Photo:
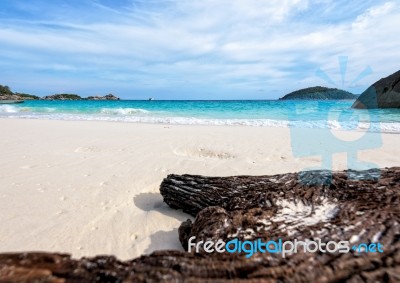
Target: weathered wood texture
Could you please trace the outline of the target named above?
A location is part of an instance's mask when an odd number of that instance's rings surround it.
[[[332,184],[316,185],[317,181],[325,178],[329,172],[311,172],[306,176],[307,184],[300,181],[297,173],[269,176],[209,177],[186,175],[170,175],[163,182],[160,189],[166,203],[175,208],[182,209],[195,217],[194,221],[189,220],[182,223],[178,233],[182,244],[187,249],[188,237],[196,236],[196,240],[229,240],[235,238],[242,240],[268,239],[299,240],[349,240],[355,244],[364,242],[379,241],[384,247],[383,253],[366,253],[354,251],[347,253],[307,253],[301,252],[283,257],[279,254],[258,253],[249,258],[242,254],[217,253],[207,254],[203,251],[198,254],[176,251],[160,251],[128,261],[119,261],[111,256],[105,256],[75,260],[68,255],[45,253],[0,254],[0,282],[226,282],[230,280],[239,282],[400,282],[400,168],[381,169],[378,179],[375,172],[350,172],[351,177],[357,176],[366,179],[357,181],[349,177],[349,172],[338,172],[332,175]]]
[[[220,239],[226,242],[238,237],[241,241],[261,239],[265,242],[271,239],[294,240],[320,240],[324,243],[331,241],[349,241],[352,246],[363,243],[380,242],[384,247],[384,253],[365,253],[354,251],[346,254],[308,253],[296,253],[285,259],[276,254],[257,254],[246,260],[234,259],[243,262],[243,266],[251,266],[257,262],[263,262],[254,270],[245,275],[251,277],[257,274],[266,278],[291,282],[335,282],[339,280],[345,280],[357,282],[382,281],[400,281],[400,168],[392,168],[379,171],[374,170],[358,172],[352,171],[337,172],[332,175],[330,183],[323,182],[332,174],[326,171],[309,172],[300,176],[296,173],[264,176],[209,177],[186,175],[170,175],[163,181],[160,190],[165,202],[174,208],[178,208],[196,217],[193,223],[189,220],[183,223],[178,232],[183,247],[187,250],[189,238],[195,236],[196,242],[211,240],[215,242]]]
[[[244,210],[252,208],[268,208],[280,199],[299,201],[310,204],[317,202],[325,198],[341,201],[351,201],[365,204],[366,208],[377,205],[377,202],[393,205],[399,204],[400,175],[400,167],[383,169],[379,173],[375,170],[367,171],[352,171],[334,172],[331,182],[323,185],[323,180],[329,178],[330,173],[326,171],[312,171],[302,175],[297,173],[281,174],[269,176],[245,176],[223,177],[208,177],[192,175],[169,175],[161,184],[160,191],[169,207],[181,209],[194,216],[205,207],[218,206],[230,211],[237,210]]]

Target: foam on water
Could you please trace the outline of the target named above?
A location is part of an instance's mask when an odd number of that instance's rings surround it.
[[[19,107],[12,105],[0,105],[0,114],[3,113],[9,113],[34,112],[43,113],[52,112],[56,112],[57,110],[57,108],[53,107],[43,107],[37,108],[23,107]]]
[[[400,133],[400,109],[388,110],[384,109],[368,111],[351,109],[351,102],[336,101],[320,102],[308,101],[302,102],[260,101],[131,101],[28,101],[19,105],[0,105],[0,118],[50,119],[55,120],[78,120],[101,121],[145,123],[188,125],[250,126],[265,127],[290,127],[361,131],[367,130],[375,132]]]
[[[102,108],[100,111],[101,114],[105,114],[120,115],[129,115],[141,113],[147,113],[151,112],[143,109],[129,108]]]
[[[11,105],[0,105],[0,113],[15,113],[19,112],[19,108],[16,107]]]
[[[41,114],[9,115],[6,117],[13,118],[38,119],[80,121],[99,121],[122,122],[160,124],[183,125],[204,125],[227,126],[243,126],[266,127],[289,127],[308,128],[342,130],[362,131],[369,129],[370,125],[367,123],[361,123],[356,129],[352,124],[346,125],[342,122],[340,127],[335,125],[339,123],[336,121],[313,121],[286,121],[266,119],[202,119],[191,117],[149,117],[131,116],[85,115],[63,114],[53,114],[55,115]],[[400,133],[400,123],[376,123],[371,125],[371,132]]]

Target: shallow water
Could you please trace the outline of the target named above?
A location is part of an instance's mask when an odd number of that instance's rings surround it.
[[[0,105],[0,117],[10,117],[41,119],[70,120],[94,120],[151,123],[174,124],[228,125],[238,125],[288,127],[325,128],[353,130],[366,129],[373,131],[391,132],[396,133],[400,132],[400,109],[351,110],[352,101],[315,101],[301,100],[291,101],[269,100],[211,101],[154,101],[132,100],[110,101],[41,101],[27,101],[21,104],[9,105]]]

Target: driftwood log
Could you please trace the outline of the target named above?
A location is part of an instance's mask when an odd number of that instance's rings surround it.
[[[250,267],[235,278],[261,278],[285,282],[336,282],[340,281],[359,282],[400,282],[400,168],[389,168],[380,170],[335,172],[332,176],[330,184],[323,182],[331,173],[327,171],[313,171],[301,176],[297,173],[266,176],[207,177],[187,175],[171,175],[163,181],[160,190],[165,202],[174,208],[179,208],[196,217],[194,221],[188,220],[181,225],[178,235],[183,246],[187,251],[189,238],[195,236],[197,241],[217,240],[221,239],[226,242],[234,238],[245,240],[262,239],[266,242],[270,239],[294,240],[320,240],[324,242],[345,240],[355,245],[362,243],[380,242],[384,247],[384,253],[364,253],[357,251],[333,254],[319,253],[298,253],[286,258],[273,254],[257,254],[249,259],[238,256],[234,263],[242,262],[242,268]],[[230,259],[219,254],[213,256],[208,266],[217,266],[223,260]]]
[[[112,256],[105,256],[75,260],[68,255],[41,253],[0,254],[0,282],[224,282],[232,279],[237,282],[400,282],[400,168],[387,168],[379,171],[339,172],[334,173],[330,184],[326,183],[318,184],[320,179],[326,179],[327,172],[321,171],[308,173],[300,179],[297,173],[268,176],[208,177],[187,175],[170,175],[162,182],[160,190],[165,202],[173,208],[180,209],[196,217],[194,221],[186,220],[179,229],[179,237],[183,247],[187,250],[189,237],[195,236],[197,241],[239,238],[243,240],[270,239],[297,240],[349,240],[352,244],[378,242],[383,245],[383,253],[368,253],[352,250],[348,253],[294,253],[283,258],[280,254],[258,253],[249,258],[240,254],[168,251],[160,251],[129,261],[119,261]]]

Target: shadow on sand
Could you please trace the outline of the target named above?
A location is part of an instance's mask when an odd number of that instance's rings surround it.
[[[188,219],[193,219],[193,217],[185,213],[180,210],[171,209],[167,204],[163,202],[163,199],[161,195],[157,193],[142,193],[133,197],[133,201],[136,207],[144,211],[149,212],[155,211],[160,213],[170,218],[174,218],[180,222],[186,221]],[[178,228],[175,228],[169,231],[159,231],[151,235],[150,236],[150,244],[145,251],[146,254],[150,253],[156,250],[171,249],[183,250],[183,249],[179,241]]]

